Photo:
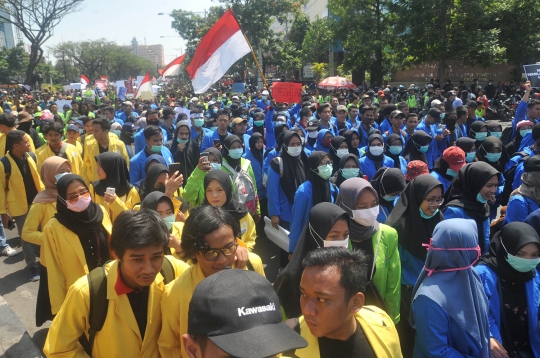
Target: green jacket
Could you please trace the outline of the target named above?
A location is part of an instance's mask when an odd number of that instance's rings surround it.
[[[182,198],[189,203],[191,208],[202,205],[204,201],[205,197],[204,186],[204,179],[207,173],[199,169],[198,165],[193,171],[187,181],[183,191]]]

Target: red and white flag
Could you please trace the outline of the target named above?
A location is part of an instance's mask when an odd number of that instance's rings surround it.
[[[109,77],[107,76],[99,75],[100,79],[103,80],[108,81],[109,79]]]
[[[150,72],[147,72],[147,73],[139,85],[137,92],[134,98],[137,99],[137,98],[141,98],[144,100],[148,100],[153,98],[154,94],[151,81],[150,78]]]
[[[83,74],[81,74],[80,77],[80,83],[86,85],[88,85],[90,82],[89,78]]]
[[[180,71],[180,67],[185,57],[185,54],[175,59],[171,62],[162,70],[160,70],[160,74],[164,77],[169,76],[176,76],[178,75]]]
[[[199,44],[194,55],[193,59],[187,68],[195,93],[203,93],[222,77],[235,62],[251,51],[251,49],[231,9],[229,9],[214,25],[203,38]]]

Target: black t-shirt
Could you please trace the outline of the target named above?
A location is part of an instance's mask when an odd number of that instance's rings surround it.
[[[130,304],[138,325],[142,339],[144,339],[147,322],[148,307],[149,287],[144,287],[142,291],[133,291],[127,294]]]
[[[16,163],[19,170],[23,179],[27,201],[27,204],[30,205],[33,201],[35,197],[38,193],[38,190],[35,185],[30,168],[27,161],[26,154],[23,159],[19,159],[13,156],[12,157]]]
[[[344,358],[376,358],[376,355],[366,337],[359,323],[357,321],[357,328],[355,333],[346,341],[331,339],[324,337],[318,339],[320,355],[321,358],[333,358],[337,357]]]
[[[106,152],[108,152],[108,147],[105,148],[100,145],[99,144],[98,142],[99,152],[101,154],[102,154]]]

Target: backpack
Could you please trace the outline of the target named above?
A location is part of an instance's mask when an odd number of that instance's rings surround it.
[[[248,210],[251,215],[255,215],[258,210],[258,196],[256,192],[256,188],[252,180],[252,179],[248,173],[248,169],[250,165],[250,161],[244,158],[244,163],[241,168],[239,172],[235,171],[228,163],[224,162],[221,164],[224,166],[233,174],[233,181],[236,189],[235,193],[237,201],[242,204],[246,205]]]
[[[9,182],[12,170],[11,166],[11,162],[9,160],[5,155],[4,157],[0,158],[0,160],[4,167],[5,179],[6,182],[5,187],[6,194],[9,190]],[[28,152],[29,155],[34,161],[37,165],[37,159],[36,155],[32,152]]]
[[[505,181],[504,187],[501,198],[501,205],[503,206],[507,205],[511,194],[513,190],[512,188],[514,180],[516,170],[518,166],[522,161],[526,160],[530,156],[524,152],[518,152],[514,155],[520,155],[521,157],[516,164],[504,171],[503,174]]]
[[[79,340],[88,356],[92,358],[92,350],[95,336],[102,328],[105,322],[108,310],[107,289],[107,277],[103,265],[91,271],[87,276],[89,287],[90,298],[89,323],[90,328],[88,332],[89,336],[88,339],[84,333]],[[175,275],[173,266],[170,260],[166,257],[164,257],[162,268],[160,272],[164,278],[164,283],[167,284],[175,279]]]
[[[511,135],[512,137],[512,130],[513,132],[512,126],[507,126],[503,131],[500,138],[503,143],[504,146],[508,145],[512,140]]]

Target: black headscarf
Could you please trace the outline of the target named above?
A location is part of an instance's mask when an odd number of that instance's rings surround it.
[[[95,158],[97,162],[101,167],[107,176],[105,180],[99,180],[93,183],[95,193],[100,196],[104,196],[107,187],[115,188],[116,195],[119,197],[123,197],[131,190],[132,186],[130,183],[129,171],[125,159],[117,153],[111,152],[105,152],[98,155]]]
[[[246,206],[233,198],[233,190],[231,178],[228,173],[222,170],[212,170],[207,173],[204,179],[204,188],[205,192],[211,180],[216,179],[226,193],[226,202],[223,206],[223,209],[227,210],[236,220],[240,220],[245,217],[248,213]],[[204,205],[210,205],[205,194]]]
[[[101,264],[105,264],[110,258],[107,241],[107,231],[102,227],[103,216],[103,212],[100,206],[92,201],[85,211],[79,212],[75,212],[67,208],[67,204],[66,200],[68,187],[71,182],[78,181],[88,189],[84,181],[80,176],[73,174],[66,174],[60,178],[57,183],[57,188],[58,196],[55,217],[59,223],[78,236],[84,251],[86,262],[89,270],[95,269],[98,265],[98,255],[101,259]],[[96,240],[99,240],[99,253],[97,250]]]
[[[370,152],[369,147],[371,144],[375,139],[379,139],[383,147],[384,145],[384,141],[383,137],[379,134],[371,134],[368,138],[368,147],[366,152],[366,156],[371,160],[373,161],[376,170],[380,169],[383,165],[384,157],[384,150],[381,155],[377,156],[375,156]]]
[[[435,162],[432,171],[436,172],[437,173],[446,179],[452,181],[453,177],[447,174],[447,170],[450,168],[448,163],[443,159],[443,156],[440,156]]]
[[[157,211],[157,207],[160,202],[167,201],[170,205],[172,210],[174,211],[174,205],[172,199],[171,199],[165,194],[161,192],[153,192],[149,194],[148,194],[145,199],[141,202],[141,209],[147,209],[155,211]]]
[[[250,138],[249,141],[249,145],[250,151],[253,155],[256,160],[258,161],[262,168],[263,163],[263,159],[264,145],[259,151],[256,147],[256,143],[259,139],[263,139],[264,142],[264,140],[263,135],[258,132],[254,132]]]
[[[220,164],[222,163],[222,156],[221,152],[217,149],[213,147],[209,147],[204,151],[212,155],[217,159]]]
[[[481,161],[486,163],[490,165],[498,171],[503,172],[506,164],[510,159],[504,146],[502,142],[499,138],[490,136],[486,138],[483,142],[481,146],[477,151],[476,156],[474,161]],[[492,162],[487,159],[487,153],[488,153],[495,148],[499,148],[501,151],[501,155],[500,159],[496,162]]]
[[[502,125],[498,122],[493,121],[489,121],[487,124],[488,128],[488,132],[491,134],[493,132],[499,132],[499,128],[501,133],[502,131]]]
[[[403,140],[399,134],[393,133],[388,136],[386,140],[385,152],[384,152],[386,156],[387,156],[394,160],[394,168],[396,168],[401,169],[401,165],[400,158],[401,153],[396,155],[392,154],[390,151],[390,147],[393,141],[397,140],[399,139],[401,143]],[[403,147],[403,142],[402,145]]]
[[[314,206],[322,202],[331,202],[330,186],[330,182],[324,179],[317,174],[317,170],[321,160],[325,157],[329,155],[322,151],[315,151],[311,153],[308,159],[308,166],[307,179],[311,182],[312,186],[312,194],[313,206]]]
[[[281,146],[283,142],[283,133],[289,130],[289,127],[285,124],[279,124],[274,127],[274,133],[276,140],[276,148],[275,146],[276,151],[280,151],[281,150]]]
[[[472,148],[476,141],[474,139],[467,137],[460,137],[456,142],[456,146],[462,149],[466,154],[470,152],[471,152]]]
[[[335,136],[333,137],[332,137],[328,155],[329,155],[333,163],[333,169],[332,173],[334,173],[339,170],[339,163],[340,159],[337,155],[337,151],[343,142],[346,142],[346,138],[341,136]]]
[[[419,160],[427,164],[427,159],[425,153],[420,152],[418,148],[422,146],[430,145],[432,138],[430,135],[423,131],[420,130],[413,133],[413,134],[407,142],[401,156],[409,162],[415,160]]]
[[[186,121],[179,121],[177,125],[173,138],[170,142],[166,143],[169,145],[175,163],[180,163],[181,169],[180,171],[184,178],[184,180],[187,180],[195,168],[198,164],[199,159],[200,155],[200,149],[199,145],[196,140],[189,139],[183,151],[178,150],[178,144],[177,140],[178,136],[178,132],[181,127],[187,127],[187,128],[191,136],[191,129]]]
[[[310,212],[308,221],[304,227],[295,250],[288,265],[277,278],[273,286],[277,293],[286,315],[289,318],[299,317],[302,313],[300,307],[300,282],[303,271],[302,261],[308,253],[316,249],[324,247],[324,240],[334,225],[339,220],[346,220],[349,225],[350,222],[349,215],[342,209],[338,206],[330,203],[320,203],[312,208]],[[309,229],[310,225],[312,230]]]
[[[379,196],[379,204],[386,208],[391,213],[393,209],[393,202],[386,201],[383,197],[389,194],[398,192],[402,192],[406,186],[405,178],[403,173],[400,169],[394,168],[380,168],[375,174],[370,182],[372,186],[377,192]]]
[[[536,243],[540,250],[540,239],[535,229],[527,223],[517,222],[511,222],[504,226],[501,231],[497,232],[491,239],[489,249],[489,253],[485,255],[480,259],[479,264],[484,264],[491,268],[498,276],[506,281],[517,283],[524,283],[531,280],[535,277],[535,269],[524,273],[516,270],[507,262],[507,252],[512,255],[516,256],[520,249],[531,243]]]
[[[155,188],[154,186],[158,177],[164,172],[168,173],[169,171],[168,167],[164,165],[160,164],[155,164],[149,169],[145,178],[142,183],[141,191],[140,192],[140,196],[141,200],[144,200],[148,194],[155,191],[159,191],[164,192],[165,188]]]
[[[121,129],[120,140],[129,145],[133,143],[135,141],[134,140],[133,136],[135,132],[133,123],[128,122],[123,125]]]
[[[356,164],[359,169],[359,173],[358,177],[362,178],[363,174],[359,166],[359,159],[356,155],[349,153],[341,158],[339,162],[339,169],[331,180],[334,180],[334,184],[339,188],[344,181],[346,180],[343,176],[341,171],[345,166],[347,161],[352,158],[356,161]]]
[[[474,133],[480,133],[483,127],[487,129],[487,124],[481,121],[476,121],[471,124],[468,135],[471,138],[476,139],[476,134]],[[482,145],[482,141],[476,141],[476,147],[477,149]],[[488,135],[490,134],[486,132]]]
[[[495,175],[499,176],[501,174],[490,165],[484,162],[474,162],[466,165],[460,169],[445,194],[443,211],[450,206],[459,207],[463,209],[467,215],[471,217],[476,221],[479,235],[478,236],[480,247],[484,247],[483,243],[484,237],[483,222],[490,216],[490,211],[488,203],[482,204],[476,200],[477,195],[487,182]]]
[[[283,165],[283,175],[280,180],[281,187],[285,194],[291,204],[294,202],[294,196],[299,186],[306,181],[307,156],[304,151],[297,157],[293,157],[288,154],[287,151],[283,150],[280,155]],[[288,146],[292,138],[295,136],[300,139],[300,137],[296,132],[288,131],[283,133],[283,145]],[[275,158],[271,161],[270,165],[275,172],[279,174],[280,172],[279,159]]]
[[[230,150],[233,143],[237,141],[242,144],[243,144],[239,137],[235,135],[231,134],[227,136],[226,136],[224,140],[222,148],[222,152],[223,158],[225,158],[227,162],[227,164],[236,170],[241,164],[241,158],[236,159],[232,159],[229,155],[229,150]]]
[[[428,244],[432,235],[436,225],[444,219],[441,210],[430,219],[423,219],[420,214],[419,210],[420,206],[427,195],[435,188],[440,187],[443,194],[443,185],[431,175],[423,174],[408,183],[404,190],[401,194],[396,205],[392,211],[385,224],[390,226],[397,230],[399,244],[408,252],[422,261],[425,261],[427,253],[425,248],[421,244]]]
[[[351,129],[344,132],[343,136],[346,140],[348,145],[349,153],[353,154],[360,158],[361,154],[358,147],[353,149],[352,144],[352,140],[354,135],[358,136],[359,140],[359,146],[362,139],[363,134],[362,132],[355,129]]]

